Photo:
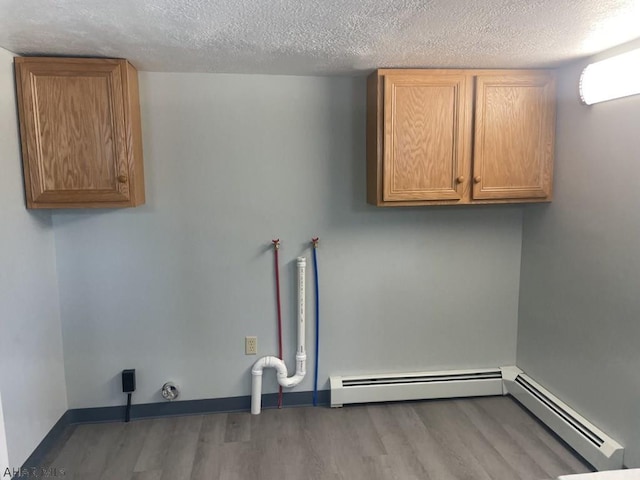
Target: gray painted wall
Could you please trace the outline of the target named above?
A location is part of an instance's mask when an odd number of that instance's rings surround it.
[[[629,466],[640,466],[640,378],[636,370],[640,363],[640,295],[640,215],[638,210],[640,186],[640,95],[587,107],[579,102],[577,88],[580,73],[587,61],[560,70],[556,160],[555,199],[551,205],[525,208],[518,336],[518,365],[601,428],[626,446],[625,462]]]
[[[67,408],[57,281],[55,265],[54,237],[50,213],[44,212],[28,212],[25,207],[13,78],[13,54],[0,48],[0,229],[0,383],[9,462],[12,468],[19,468]]]
[[[4,473],[7,466],[9,465],[8,448],[6,432],[4,421],[4,415],[2,409],[2,398],[0,394],[0,470]]]
[[[250,367],[257,357],[244,355],[244,335],[258,335],[259,356],[276,353],[276,325],[271,238],[282,239],[281,251],[285,360],[293,368],[295,349],[295,257],[302,254],[310,258],[309,239],[318,234],[322,311],[320,388],[328,388],[328,374],[512,365],[515,355],[521,235],[520,207],[436,208],[382,210],[365,204],[364,168],[365,79],[344,78],[140,73],[148,204],[137,209],[54,213],[69,407],[93,407],[123,403],[118,374],[124,368],[137,368],[138,386],[134,402],[162,401],[158,391],[164,381],[175,380],[182,388],[184,399],[210,398],[250,394]],[[308,347],[313,352],[313,297],[309,288]],[[265,377],[265,392],[276,392],[275,374],[270,370]],[[312,390],[311,374],[295,390]]]

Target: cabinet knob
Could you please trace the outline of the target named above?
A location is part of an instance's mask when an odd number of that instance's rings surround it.
[[[456,178],[456,182],[459,184],[463,183],[465,179],[465,177],[463,176],[459,176]]]
[[[481,177],[479,176],[475,176],[473,180],[474,180],[474,183],[480,183],[481,179]]]
[[[118,182],[121,183],[127,183],[128,179],[126,175],[119,175],[117,178]]]

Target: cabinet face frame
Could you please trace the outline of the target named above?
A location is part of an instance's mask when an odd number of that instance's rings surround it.
[[[144,181],[138,92],[137,87],[137,71],[125,60],[107,59],[30,57],[15,57],[15,68],[27,208],[83,208],[128,207],[144,203]],[[104,116],[89,122],[96,138],[83,138],[76,133],[84,127],[81,116],[91,116],[92,110],[82,99],[99,102]],[[102,166],[91,164],[93,158],[84,158],[77,152],[83,148],[102,152]],[[63,95],[78,101],[81,108],[74,111],[68,104],[54,105]],[[56,144],[56,136],[70,139],[67,145]],[[56,183],[72,183],[74,188],[56,188]],[[74,158],[73,164],[65,165],[64,158]],[[62,174],[70,180],[57,181]],[[64,78],[72,79],[66,85]],[[44,152],[53,152],[48,158]],[[106,177],[98,172],[108,172]],[[63,131],[68,124],[68,131]]]
[[[510,199],[550,200],[552,187],[555,123],[555,79],[549,72],[541,71],[515,74],[480,74],[476,76],[473,176],[474,180],[472,194],[473,200]]]
[[[442,200],[460,201],[468,184],[465,174],[468,170],[468,139],[470,111],[469,80],[465,74],[433,75],[407,75],[400,73],[385,75],[384,80],[384,122],[383,201]],[[411,142],[417,138],[424,143],[439,143],[427,151],[411,151]],[[430,168],[424,169],[426,163]],[[426,162],[427,154],[430,160]]]

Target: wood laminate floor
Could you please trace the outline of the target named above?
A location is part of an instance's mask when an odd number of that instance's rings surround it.
[[[62,440],[48,455],[47,466],[66,469],[65,479],[82,480],[206,480],[220,479],[251,480],[362,479],[505,480],[552,479],[559,475],[591,471],[586,464],[510,397],[481,398],[431,401],[345,407],[340,409],[318,408],[290,408],[264,411],[258,417],[245,413],[215,414],[140,420],[127,423],[85,424],[68,427]]]

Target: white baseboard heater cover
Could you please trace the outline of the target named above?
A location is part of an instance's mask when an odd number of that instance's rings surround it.
[[[331,407],[339,407],[348,404],[428,399],[485,396],[510,394],[529,410],[598,470],[613,470],[622,468],[624,449],[621,445],[599,429],[515,366],[492,369],[483,369],[363,375],[353,376],[330,375]]]
[[[459,370],[435,372],[421,372],[386,374],[350,376],[330,376],[331,407],[340,407],[346,404],[444,398],[503,395],[502,374],[500,368],[492,369]]]
[[[502,371],[505,390],[515,398],[581,455],[598,470],[613,470],[622,468],[624,448],[617,442],[596,427],[516,367],[503,367]]]

